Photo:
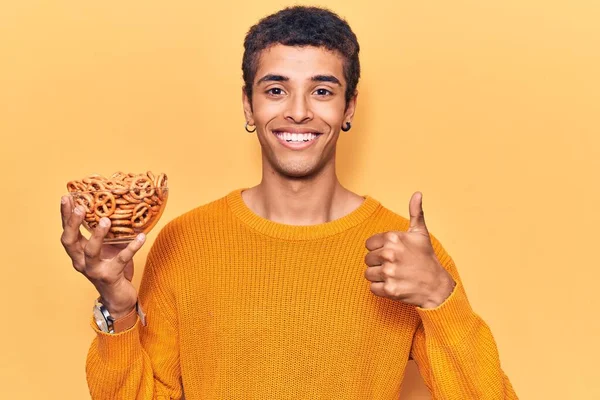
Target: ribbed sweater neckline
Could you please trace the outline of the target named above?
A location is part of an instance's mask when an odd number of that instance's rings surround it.
[[[287,240],[306,240],[323,238],[343,232],[361,223],[371,216],[377,209],[381,205],[378,201],[367,195],[362,195],[365,199],[360,206],[348,214],[335,220],[319,224],[311,225],[292,225],[275,222],[255,214],[245,203],[242,197],[242,192],[247,188],[240,188],[229,193],[226,197],[228,205],[233,213],[239,220],[253,229],[265,235],[276,238]]]

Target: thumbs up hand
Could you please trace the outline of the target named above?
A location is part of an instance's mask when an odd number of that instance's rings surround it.
[[[419,191],[412,195],[409,205],[410,226],[407,232],[394,231],[376,234],[366,241],[366,247],[369,251],[365,258],[365,262],[368,267],[365,273],[365,278],[371,282],[370,289],[375,295],[401,301],[423,308],[434,308],[440,305],[453,291],[455,284],[454,280],[440,263],[435,254],[425,222],[422,206],[422,195]]]

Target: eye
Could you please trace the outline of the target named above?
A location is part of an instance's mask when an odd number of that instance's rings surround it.
[[[283,89],[275,87],[273,88],[271,88],[266,91],[267,94],[273,96],[279,96],[284,94],[284,93]]]
[[[322,88],[320,88],[315,91],[315,93],[319,96],[329,96],[333,94],[330,90]]]

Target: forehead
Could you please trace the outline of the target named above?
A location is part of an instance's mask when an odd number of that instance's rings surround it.
[[[287,76],[291,80],[308,80],[312,77],[318,75],[334,75],[343,83],[345,82],[343,71],[343,58],[338,52],[332,51],[322,47],[308,46],[288,46],[277,44],[261,51],[259,59],[257,71],[255,77],[255,82],[263,76],[267,74],[275,74]]]

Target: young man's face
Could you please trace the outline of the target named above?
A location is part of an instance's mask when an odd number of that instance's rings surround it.
[[[343,72],[343,57],[326,49],[309,46],[303,47],[278,45],[262,51],[253,86],[252,108],[244,92],[243,98],[246,117],[251,125],[257,125],[257,134],[262,148],[263,162],[267,162],[276,172],[286,176],[299,178],[312,176],[327,164],[334,162],[335,148],[341,127],[352,119],[356,101],[355,97],[346,105],[345,97],[346,85]]]

